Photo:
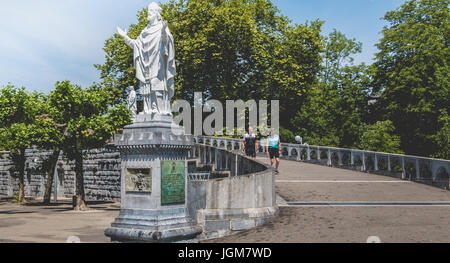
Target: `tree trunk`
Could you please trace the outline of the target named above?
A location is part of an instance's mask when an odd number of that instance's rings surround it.
[[[22,170],[20,171],[19,172],[19,187],[18,200],[20,203],[24,203],[25,202],[24,185],[24,171]]]
[[[25,165],[25,160],[26,162],[25,155],[25,149],[20,149],[19,152],[18,160],[17,166],[18,164],[18,174],[19,186],[18,201],[21,203],[25,203],[24,183]]]
[[[60,150],[54,150],[52,154],[49,158],[49,164],[47,167],[48,170],[46,171],[47,175],[47,180],[45,185],[44,196],[43,204],[50,204],[52,188],[55,174],[55,170],[58,160]]]
[[[83,157],[81,151],[76,154],[75,161],[76,184],[76,192],[74,197],[73,195],[73,209],[77,211],[81,211],[88,210],[88,208],[85,202],[84,182],[83,173]]]

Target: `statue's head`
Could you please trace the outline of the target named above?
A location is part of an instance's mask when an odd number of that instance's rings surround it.
[[[161,15],[162,9],[156,2],[152,2],[148,7],[148,19],[150,23],[151,24],[156,21],[162,20],[161,19]]]

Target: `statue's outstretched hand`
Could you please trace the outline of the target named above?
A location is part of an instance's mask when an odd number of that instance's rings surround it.
[[[126,32],[119,27],[117,27],[118,34],[122,36],[123,37],[127,36],[127,32]]]

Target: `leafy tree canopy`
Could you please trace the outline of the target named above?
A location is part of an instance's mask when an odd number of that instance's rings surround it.
[[[391,121],[379,121],[372,125],[368,125],[365,130],[361,137],[360,149],[390,153],[404,153],[399,149],[400,143],[400,137],[394,134],[394,127]]]
[[[325,59],[324,66],[321,76],[320,82],[312,88],[306,93],[304,101],[300,109],[291,120],[291,126],[295,132],[303,137],[305,142],[309,144],[345,147],[357,147],[362,126],[368,117],[368,103],[370,91],[370,72],[368,67],[363,64],[359,65],[353,65],[353,55],[357,53],[361,52],[361,44],[355,40],[347,38],[344,34],[335,29],[326,39],[324,55]]]
[[[429,156],[438,151],[439,147],[433,139],[440,126],[438,120],[441,108],[449,112],[450,99],[449,82],[450,70],[449,66],[450,52],[449,38],[450,34],[450,23],[449,0],[409,0],[396,10],[388,12],[383,19],[389,23],[382,31],[383,36],[378,44],[379,52],[376,56],[376,61],[374,65],[374,88],[382,93],[381,103],[382,115],[392,121],[401,140],[401,148],[408,154]]]
[[[10,84],[0,89],[0,148],[9,151],[9,158],[14,165],[13,169],[9,171],[19,179],[19,202],[25,201],[24,188],[24,172],[26,159],[25,156],[25,150],[34,144],[38,136],[37,132],[36,119],[38,115],[42,113],[44,103],[42,94],[36,93],[29,94],[24,88],[18,88]]]

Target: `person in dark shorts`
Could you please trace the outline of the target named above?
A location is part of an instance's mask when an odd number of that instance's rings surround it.
[[[248,132],[248,134],[245,134],[243,139],[242,146],[243,151],[245,151],[245,154],[249,157],[256,159],[256,149],[258,149],[258,144],[256,140],[256,134],[253,133],[253,131],[252,127],[249,127]]]
[[[279,158],[281,153],[280,152],[281,147],[280,146],[280,137],[276,134],[274,129],[272,129],[271,134],[267,139],[266,148],[267,154],[271,160],[271,164],[276,170],[277,175],[279,173],[278,169],[279,167],[280,159]],[[274,158],[275,160],[275,167],[274,165]]]

